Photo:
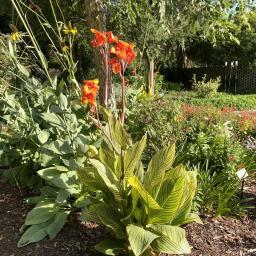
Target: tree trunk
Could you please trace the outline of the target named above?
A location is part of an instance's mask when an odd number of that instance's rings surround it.
[[[105,31],[106,29],[106,23],[104,9],[102,0],[85,0],[85,14],[86,24],[89,28],[93,28],[98,30],[101,31]],[[95,68],[96,75],[100,82],[100,92],[99,90],[100,102],[102,104],[104,104],[105,85],[104,83],[105,79],[105,75],[102,64],[102,57],[98,49],[94,47],[93,52],[93,64]],[[92,79],[94,78],[89,78]]]
[[[149,95],[154,95],[155,91],[155,87],[154,74],[154,67],[155,65],[153,57],[149,62],[149,66],[148,79],[148,91]]]

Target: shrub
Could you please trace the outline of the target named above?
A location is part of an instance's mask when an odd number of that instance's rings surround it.
[[[192,87],[193,91],[195,91],[199,97],[206,98],[204,97],[209,97],[213,96],[217,94],[217,91],[221,83],[221,81],[220,77],[219,77],[215,79],[209,79],[207,82],[207,77],[205,74],[200,82],[196,79],[196,75],[194,75],[192,79],[193,85],[192,83]]]
[[[158,150],[164,146],[172,143],[179,139],[182,139],[182,135],[181,124],[182,121],[181,116],[180,106],[174,102],[169,102],[159,98],[155,99],[149,100],[142,100],[133,105],[130,109],[130,113],[127,118],[127,126],[129,131],[134,139],[139,139],[143,134],[147,133],[148,139],[148,144],[146,157],[150,158],[155,151]]]

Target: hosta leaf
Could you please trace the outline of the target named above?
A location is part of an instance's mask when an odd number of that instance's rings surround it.
[[[191,253],[191,250],[185,236],[185,230],[179,227],[168,225],[149,225],[150,229],[151,229],[158,234],[162,236],[153,241],[151,245],[153,249],[154,250],[160,252],[172,254],[187,254]]]
[[[148,223],[157,224],[155,223],[161,224],[165,224],[170,223],[173,219],[177,212],[180,206],[185,187],[185,182],[184,178],[180,178],[175,181],[176,182],[167,181],[163,184],[159,192],[157,200],[159,204],[159,205],[164,209],[160,211],[155,213],[153,211],[150,215],[150,219],[149,217]]]
[[[47,226],[46,229],[46,233],[49,235],[50,239],[54,239],[56,236],[62,229],[66,222],[68,216],[70,212],[68,211],[62,211],[57,213],[52,223]]]
[[[128,149],[127,150],[124,155],[124,175],[125,179],[127,179],[134,175],[133,174],[135,168],[138,162],[141,158],[141,156],[146,144],[146,135],[142,137],[142,139],[134,144]]]
[[[47,222],[46,223],[42,223],[37,225],[33,225],[26,230],[20,239],[18,243],[18,247],[26,246],[27,245],[31,243],[40,241],[41,240],[47,236],[46,229],[45,231],[46,226],[50,223]]]
[[[58,192],[58,195],[56,199],[56,201],[58,204],[62,204],[66,202],[70,195],[70,192],[68,190],[62,189]]]
[[[68,189],[75,185],[76,185],[77,176],[75,171],[63,172],[59,171],[56,167],[52,167],[48,168],[42,169],[38,171],[38,174],[46,180],[50,182],[56,186],[63,189]]]
[[[96,245],[95,248],[98,251],[106,255],[117,255],[123,252],[124,252],[124,242],[120,240],[112,240],[106,239]]]
[[[164,172],[170,169],[173,163],[175,156],[175,144],[173,144],[173,145],[157,152],[152,158],[148,166],[147,172],[146,172],[144,180],[144,185],[146,189],[148,189],[160,184],[161,183]]]
[[[162,209],[159,205],[154,199],[143,186],[136,176],[133,176],[128,179],[129,184],[131,185],[134,190],[136,190],[142,199],[146,204],[149,208],[158,210]]]
[[[138,256],[142,254],[156,238],[160,237],[159,236],[149,231],[148,231],[141,227],[131,224],[126,227],[129,242],[133,252],[135,256]]]
[[[45,202],[40,203],[37,205],[27,214],[25,222],[25,225],[31,225],[43,223],[47,221],[53,217],[57,211],[57,210],[54,203],[47,201]]]

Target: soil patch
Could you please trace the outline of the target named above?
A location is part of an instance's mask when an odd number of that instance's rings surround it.
[[[25,204],[24,198],[29,197],[29,193],[25,190],[20,190],[9,185],[0,182],[0,256],[55,256],[59,255],[64,256],[97,256],[101,255],[94,250],[94,245],[108,236],[102,227],[89,223],[81,224],[75,216],[67,223],[65,227],[53,241],[46,239],[38,243],[29,245],[21,248],[17,248],[17,242],[20,238],[20,234],[19,230],[23,223],[27,213],[31,208]],[[202,216],[203,225],[193,223],[186,226],[188,240],[193,247],[191,256],[256,256],[256,209],[252,209],[246,217],[237,219],[233,218],[212,218],[208,216]],[[256,182],[251,182],[245,185],[245,196],[254,197],[256,202]]]
[[[26,204],[24,198],[31,196],[26,190],[20,190],[9,185],[0,182],[0,255],[3,256],[75,256],[96,256],[101,255],[94,251],[94,245],[96,244],[106,237],[106,232],[100,227],[92,223],[80,224],[75,215],[65,226],[65,227],[58,235],[55,239],[51,241],[47,239],[44,240],[39,243],[31,244],[27,246],[20,248],[17,247],[17,243],[21,235],[19,230],[24,222],[27,212],[32,208]]]

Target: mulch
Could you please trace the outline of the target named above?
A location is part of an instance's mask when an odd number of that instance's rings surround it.
[[[29,245],[21,248],[17,248],[17,242],[21,235],[19,230],[23,223],[27,213],[32,208],[25,203],[24,198],[30,196],[26,190],[22,190],[0,182],[0,255],[3,256],[96,256],[102,255],[94,251],[94,245],[109,235],[101,227],[91,223],[80,223],[76,215],[67,223],[65,227],[53,241],[46,239],[38,243]],[[229,217],[221,218],[214,218],[204,215],[202,218],[204,225],[193,223],[186,226],[188,240],[193,247],[191,256],[251,256],[256,255],[256,209],[252,209],[246,217],[240,218],[233,218]],[[251,182],[245,185],[246,192],[245,196],[254,196],[256,206],[256,182]]]

